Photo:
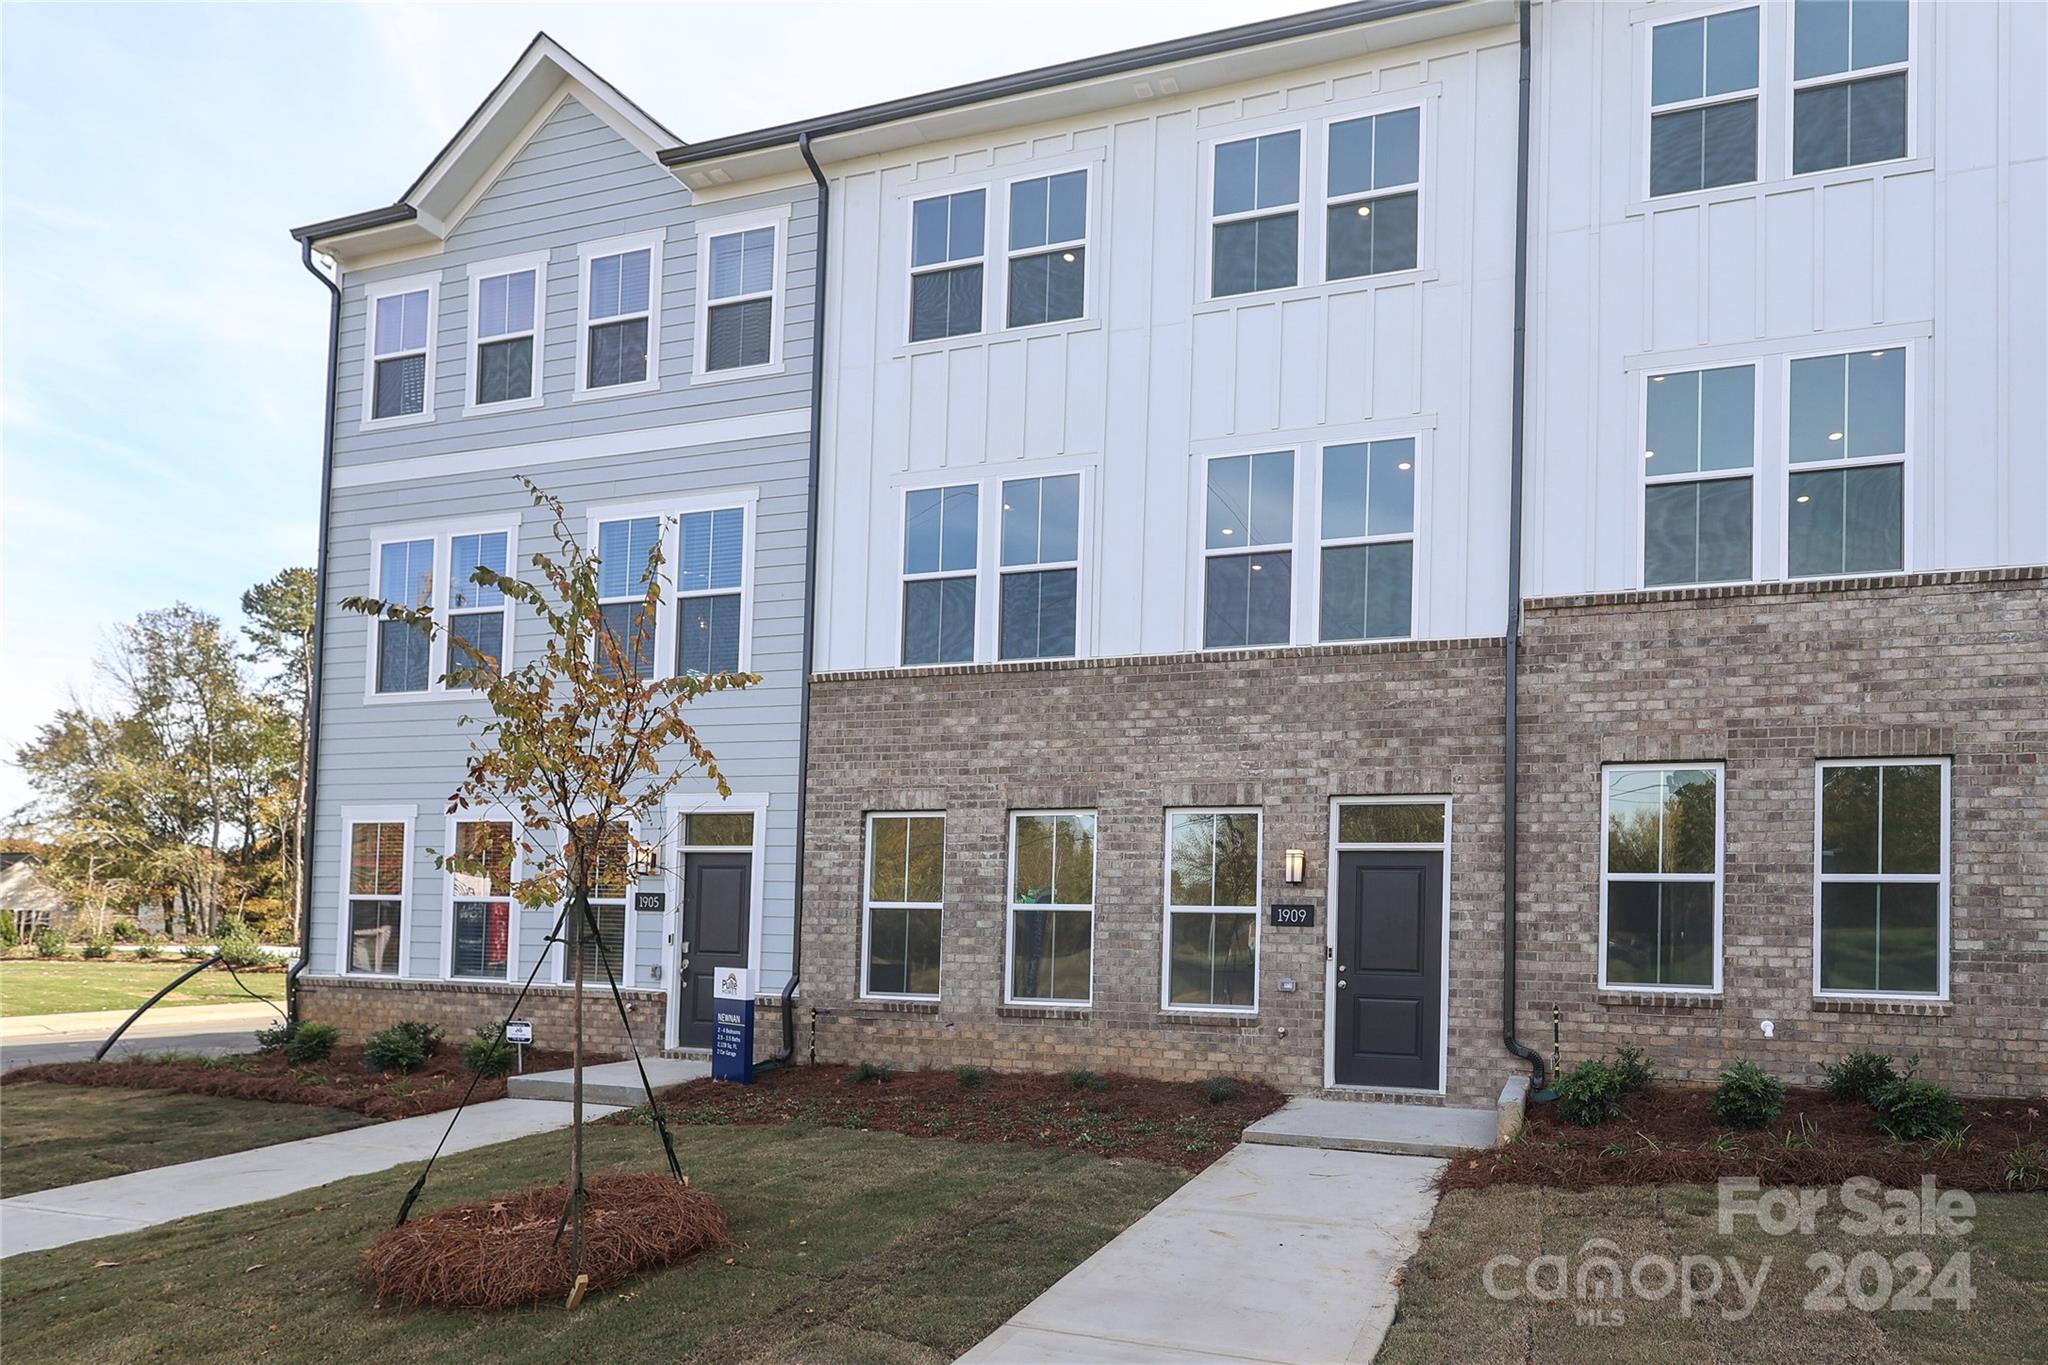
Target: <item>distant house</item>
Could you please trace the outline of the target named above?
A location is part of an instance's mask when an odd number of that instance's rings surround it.
[[[0,851],[0,912],[11,916],[17,938],[25,938],[46,927],[69,931],[77,917],[44,869],[44,859],[32,850]]]

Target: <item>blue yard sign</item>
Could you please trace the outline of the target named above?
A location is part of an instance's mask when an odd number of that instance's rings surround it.
[[[750,1084],[753,1077],[754,990],[751,970],[738,968],[721,968],[713,973],[714,1023],[712,1046],[712,1075],[716,1079]]]

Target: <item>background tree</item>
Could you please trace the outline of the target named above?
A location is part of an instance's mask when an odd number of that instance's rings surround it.
[[[293,566],[246,590],[240,600],[250,649],[245,659],[270,670],[262,689],[289,724],[294,760],[287,788],[273,797],[267,816],[291,837],[278,839],[278,873],[288,920],[295,925],[303,922],[297,856],[305,844],[304,774],[310,762],[312,636],[318,589],[314,569]]]

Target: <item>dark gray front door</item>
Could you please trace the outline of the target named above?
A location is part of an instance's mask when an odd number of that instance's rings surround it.
[[[1442,1016],[1442,853],[1438,851],[1343,852],[1339,856],[1334,1037],[1334,1079],[1338,1084],[1432,1090],[1438,1087]]]
[[[685,854],[682,929],[676,978],[682,994],[678,1009],[680,1046],[710,1048],[713,1023],[713,974],[724,968],[748,966],[751,882],[751,855],[747,853],[691,853]]]

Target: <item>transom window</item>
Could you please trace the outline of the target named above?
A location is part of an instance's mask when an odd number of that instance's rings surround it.
[[[910,490],[905,499],[902,647],[903,665],[970,662],[974,659],[976,626],[975,583],[978,549],[978,486],[966,484],[948,487]]]
[[[617,822],[607,825],[596,842],[586,871],[590,909],[596,924],[596,940],[588,923],[582,925],[584,982],[602,984],[612,980],[623,986],[629,984],[625,975],[627,907],[635,881],[633,845],[626,824]],[[568,931],[565,925],[559,974],[564,982],[573,981],[573,962],[566,939]],[[577,913],[573,903],[569,913]]]
[[[1293,452],[1213,457],[1208,461],[1204,566],[1204,648],[1225,648],[1287,643],[1291,638],[1292,602]]]
[[[878,814],[869,816],[864,922],[863,995],[934,999],[939,997],[944,886],[944,817],[938,815]]]
[[[729,508],[688,513],[681,516],[677,587],[679,618],[679,672],[702,675],[740,671],[745,567],[745,508]]]
[[[427,414],[429,391],[429,357],[432,291],[426,287],[375,297],[372,301],[372,396],[370,416],[374,421]]]
[[[1650,194],[1654,197],[1758,180],[1759,72],[1759,9],[1747,8],[1658,25],[1651,30]]]
[[[537,270],[525,269],[477,277],[474,286],[474,402],[479,406],[528,400],[537,394],[538,362],[538,330]]]
[[[982,330],[986,204],[986,191],[980,188],[914,201],[912,208],[911,342],[975,334]]]
[[[408,622],[379,618],[376,623],[375,689],[380,695],[428,691],[431,680],[431,643],[423,628]],[[433,607],[435,540],[420,539],[385,543],[379,548],[377,596],[387,603],[418,609]]]
[[[1084,312],[1085,292],[1088,175],[1083,169],[1014,182],[1009,193],[1007,325],[1019,327],[1080,318]]]
[[[1906,0],[1796,0],[1794,15],[1793,170],[1795,174],[1904,158],[1908,153],[1908,69],[1910,17]]]
[[[1210,293],[1213,298],[1288,287],[1297,284],[1300,226],[1301,133],[1296,129],[1216,145],[1213,154]]]
[[[1602,987],[1717,992],[1721,981],[1719,941],[1722,829],[1720,765],[1612,766],[1603,773],[1602,952],[1599,983]]]
[[[456,977],[504,980],[509,974],[513,908],[511,898],[515,844],[511,822],[470,820],[455,823],[455,857],[475,863],[470,870],[449,869],[452,934],[449,972]]]
[[[1341,844],[1443,844],[1446,836],[1446,808],[1442,801],[1375,801],[1339,804],[1337,841]]]
[[[348,824],[347,941],[345,972],[396,975],[401,971],[402,933],[410,842],[409,826],[401,820],[356,820]]]
[[[1790,365],[1788,571],[1792,578],[1897,571],[1903,567],[1904,480],[1907,446],[1905,349],[1895,348],[1793,360]]]
[[[1328,446],[1322,453],[1320,552],[1320,640],[1329,641],[1404,637],[1410,634],[1415,525],[1414,506],[1416,442],[1411,438]]]
[[[629,663],[641,679],[653,677],[657,623],[646,603],[652,556],[660,544],[662,525],[658,515],[602,522],[598,529],[600,607],[605,628],[620,660]],[[604,641],[599,641],[600,665],[608,674],[616,666]]]
[[[752,847],[754,831],[754,813],[742,811],[693,812],[684,819],[684,844],[690,847]]]
[[[503,671],[508,606],[501,587],[472,580],[477,568],[485,568],[502,575],[508,572],[508,532],[484,532],[453,535],[450,540],[451,569],[449,583],[448,629],[451,638],[447,666],[451,681],[468,681],[479,685]]]
[[[652,310],[654,251],[649,247],[615,253],[591,256],[586,261],[586,289],[585,388],[589,390],[648,382]]]
[[[1412,269],[1417,265],[1419,200],[1420,108],[1411,108],[1330,124],[1328,135],[1326,238],[1326,278],[1334,280]]]
[[[1755,367],[1747,365],[1649,375],[1645,401],[1643,582],[1646,587],[1746,580],[1753,576],[1752,525],[1755,412]]]
[[[770,364],[774,357],[774,295],[776,272],[776,229],[770,225],[711,237],[709,244],[709,274],[704,367],[710,371],[745,368]]]
[[[1079,475],[1068,474],[1002,482],[1002,518],[999,658],[1008,659],[1071,657],[1075,654],[1079,540]]]
[[[1256,1008],[1258,923],[1261,875],[1260,814],[1251,810],[1223,811],[1169,811],[1167,821],[1164,1005],[1168,1008],[1250,1010]]]
[[[1013,1001],[1085,1004],[1092,999],[1092,931],[1095,890],[1095,816],[1093,812],[1013,813],[1011,823],[1009,918],[1010,966],[1007,998]]]
[[[1824,761],[1818,768],[1816,987],[1821,994],[1945,996],[1948,979],[1949,768],[1945,759]]]

